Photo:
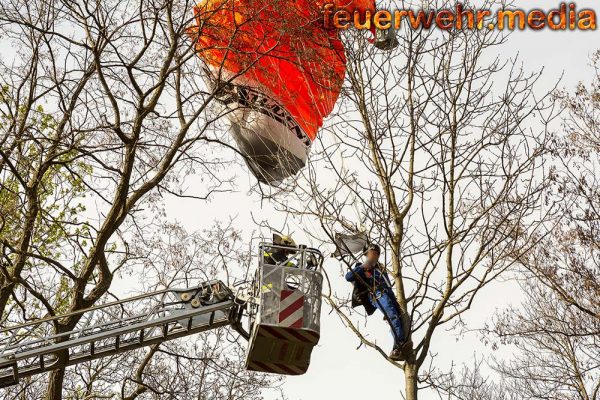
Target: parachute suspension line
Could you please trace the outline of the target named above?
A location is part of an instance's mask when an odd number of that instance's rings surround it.
[[[359,232],[366,232],[366,228],[364,225],[364,215],[359,208],[358,201],[358,196],[355,191],[350,188],[349,191],[350,191],[349,196],[351,199],[352,209],[353,207],[358,223],[357,228]],[[340,159],[340,173],[342,176],[349,171],[346,166],[346,162],[342,152],[338,152]],[[340,138],[333,134],[334,141],[336,148],[341,146],[343,143]]]

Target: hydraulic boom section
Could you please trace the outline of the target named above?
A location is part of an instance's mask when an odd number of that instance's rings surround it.
[[[323,255],[317,250],[303,246],[260,243],[257,274],[248,291],[238,291],[236,296],[223,282],[216,280],[204,282],[195,287],[183,289],[167,289],[105,304],[67,314],[36,320],[0,330],[0,388],[17,384],[21,378],[96,359],[117,354],[224,326],[231,326],[249,342],[245,365],[249,370],[288,375],[301,375],[308,370],[312,349],[319,342]],[[248,319],[249,333],[241,327],[241,319],[246,314]]]
[[[202,283],[196,287],[184,289],[167,289],[101,305],[72,313],[43,319],[0,330],[0,387],[14,385],[22,378],[61,367],[120,353],[223,326],[232,325],[243,337],[248,337],[240,324],[243,308],[232,293],[221,281],[216,280]],[[73,329],[62,330],[71,320],[78,321]]]

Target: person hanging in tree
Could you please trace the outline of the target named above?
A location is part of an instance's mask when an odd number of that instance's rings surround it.
[[[354,284],[354,288],[352,298],[352,308],[360,305],[364,306],[369,316],[377,309],[381,311],[391,327],[394,340],[394,344],[393,349],[389,356],[391,360],[398,361],[402,360],[402,354],[401,349],[405,342],[405,333],[402,325],[402,321],[399,306],[391,285],[390,280],[379,261],[381,250],[378,245],[371,245],[368,249],[366,254],[367,260],[363,263],[357,263],[354,268],[346,274],[345,279]]]

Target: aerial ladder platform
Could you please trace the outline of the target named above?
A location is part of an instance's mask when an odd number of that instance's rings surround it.
[[[245,292],[238,290],[236,294],[220,280],[207,281],[190,288],[170,288],[96,306],[67,314],[40,319],[6,328],[0,330],[0,387],[15,385],[22,378],[152,345],[214,329],[229,326],[249,342],[245,365],[249,370],[288,375],[300,375],[308,369],[312,349],[319,341],[323,257],[319,251],[304,246],[292,247],[263,242],[259,246],[259,266],[252,282]],[[79,319],[74,329],[58,333],[56,328],[65,320],[74,317]],[[280,262],[263,255],[281,251],[285,256]],[[243,328],[242,318],[247,318],[248,331]]]

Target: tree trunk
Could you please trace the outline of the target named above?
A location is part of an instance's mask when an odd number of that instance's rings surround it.
[[[406,400],[418,400],[418,367],[414,364],[410,364],[407,362],[404,367],[405,381],[405,396]]]
[[[61,368],[53,371],[49,375],[49,380],[45,400],[62,400],[62,389],[64,377],[65,369]]]

